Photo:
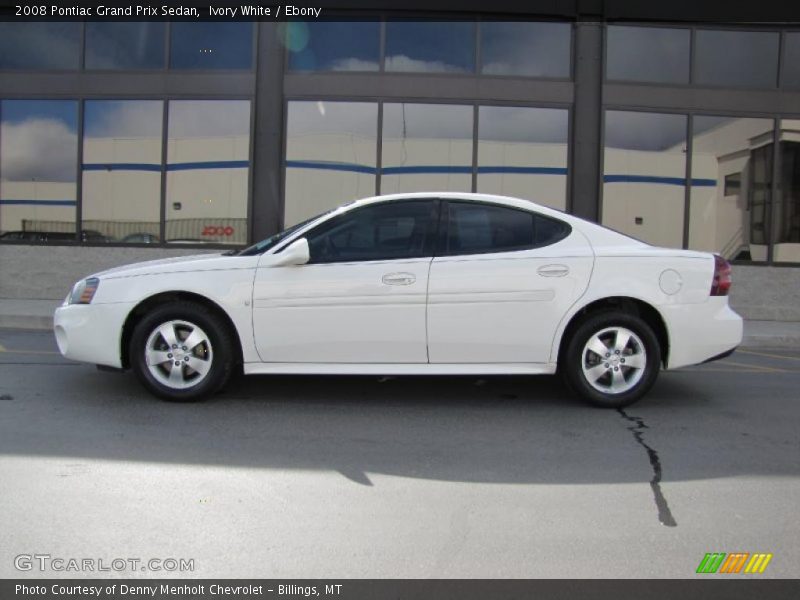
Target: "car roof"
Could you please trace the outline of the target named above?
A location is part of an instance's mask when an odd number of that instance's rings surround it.
[[[506,196],[476,193],[458,192],[416,192],[392,194],[369,197],[353,201],[340,207],[345,210],[349,210],[369,204],[396,201],[419,199],[443,199],[460,200],[498,204],[528,210],[534,210],[555,217],[570,220],[570,215],[561,211],[545,206],[529,200]]]

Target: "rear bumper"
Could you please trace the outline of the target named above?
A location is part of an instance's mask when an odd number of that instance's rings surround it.
[[[63,356],[73,360],[118,368],[122,368],[121,355],[121,335],[125,319],[134,305],[130,303],[110,303],[112,304],[65,305],[56,309],[54,317],[54,331],[58,347]]]
[[[724,357],[741,344],[743,337],[743,319],[728,306],[728,297],[710,297],[707,302],[700,304],[680,305],[660,307],[669,330],[670,344],[667,368],[672,369],[697,364]]]

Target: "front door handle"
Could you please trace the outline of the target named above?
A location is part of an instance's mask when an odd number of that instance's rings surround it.
[[[416,277],[414,274],[406,272],[399,272],[395,273],[391,273],[385,274],[382,278],[382,282],[387,285],[408,285],[412,284],[416,281]]]
[[[565,265],[561,264],[553,264],[549,265],[545,265],[538,268],[537,272],[540,276],[547,277],[561,277],[566,276],[569,272],[569,267]]]

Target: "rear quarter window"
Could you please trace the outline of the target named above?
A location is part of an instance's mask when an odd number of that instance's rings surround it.
[[[492,253],[526,250],[551,245],[567,237],[571,231],[571,227],[562,221],[524,210],[495,205],[472,202],[447,202],[446,227],[443,243],[445,254],[454,255]]]

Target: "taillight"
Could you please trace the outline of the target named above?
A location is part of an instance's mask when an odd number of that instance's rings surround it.
[[[731,264],[725,259],[718,255],[714,255],[715,263],[714,273],[710,293],[711,296],[724,296],[728,295],[732,283],[731,272]]]

